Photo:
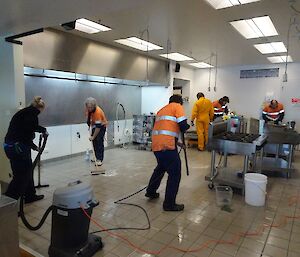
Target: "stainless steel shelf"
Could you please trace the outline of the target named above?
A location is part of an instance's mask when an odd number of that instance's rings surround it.
[[[290,173],[296,170],[291,166],[289,165],[288,161],[284,160],[285,159],[280,158],[264,157],[262,163],[262,171],[265,172],[282,172],[287,173],[288,177],[290,177]],[[258,162],[260,162],[262,158],[258,158]]]
[[[244,190],[244,179],[237,176],[237,173],[242,171],[239,171],[235,169],[227,167],[225,168],[218,168],[218,173],[216,177],[212,180],[211,181],[211,176],[209,173],[206,177],[205,175],[205,180],[208,181],[212,182],[215,184],[222,184],[230,186],[236,188],[242,189],[243,192]]]

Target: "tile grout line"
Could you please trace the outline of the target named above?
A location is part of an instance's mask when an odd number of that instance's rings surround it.
[[[226,234],[233,223],[234,221],[234,219],[232,219],[232,221],[228,227],[224,232],[225,233],[223,233],[221,238]],[[217,244],[213,247],[212,251],[208,257],[210,257],[213,252],[218,244]],[[241,213],[241,210],[239,210],[239,211],[236,215],[237,217],[240,211]]]
[[[274,217],[269,229],[267,237],[264,243],[264,245],[262,251],[260,255],[262,257],[263,255],[263,253],[267,244],[268,239],[270,235],[272,227],[275,221],[275,219],[279,206],[279,205],[276,208],[275,216]],[[280,201],[279,203],[280,203],[283,197],[286,186],[284,186],[284,188],[281,194]]]
[[[287,253],[288,256],[289,254],[289,250],[291,241],[292,235],[294,224],[295,219],[293,217],[292,223],[292,227],[290,233],[288,244]],[[298,204],[299,206],[298,201],[297,199],[297,202],[297,203],[295,207],[294,214],[293,216],[295,217],[296,216],[297,208]],[[296,191],[298,191],[297,194],[297,198],[298,200],[299,198],[299,189]]]

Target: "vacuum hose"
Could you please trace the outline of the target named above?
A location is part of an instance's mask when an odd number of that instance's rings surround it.
[[[49,214],[53,209],[53,206],[51,206],[47,209],[42,218],[40,222],[35,226],[31,225],[28,221],[25,216],[24,209],[24,196],[22,196],[20,200],[20,217],[24,225],[30,230],[35,231],[41,228]],[[33,163],[33,165],[32,169],[34,170],[37,164],[39,159],[45,148],[47,141],[48,134],[44,134],[43,137],[44,138],[43,143]]]
[[[35,226],[31,225],[28,221],[25,216],[24,210],[24,206],[23,199],[21,199],[20,206],[20,217],[24,225],[30,230],[35,231],[41,228],[49,214],[53,209],[53,206],[48,207],[48,208],[44,214],[40,222]]]

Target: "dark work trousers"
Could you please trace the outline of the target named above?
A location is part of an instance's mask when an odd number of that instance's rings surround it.
[[[105,126],[101,126],[100,131],[97,136],[93,141],[93,145],[97,161],[98,160],[103,161],[104,157],[104,138],[106,130],[106,128]],[[93,128],[92,133],[94,133],[95,129],[94,130]]]
[[[13,178],[9,185],[5,195],[18,200],[21,196],[25,196],[26,199],[30,199],[37,193],[34,186],[33,173],[33,169],[31,155],[31,148],[28,146],[21,143],[15,144],[9,144],[4,147],[5,152],[10,161],[12,171],[13,175]]]
[[[157,166],[154,170],[149,182],[147,190],[147,193],[151,194],[155,194],[160,185],[162,179],[166,171],[168,173],[168,177],[165,194],[164,206],[171,207],[176,203],[176,195],[177,195],[181,178],[181,162],[180,157],[177,150],[168,150],[162,151],[153,152],[157,160]]]

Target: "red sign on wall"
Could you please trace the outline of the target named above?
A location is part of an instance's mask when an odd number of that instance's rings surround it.
[[[300,98],[291,98],[291,101],[292,105],[299,106],[300,106]]]

